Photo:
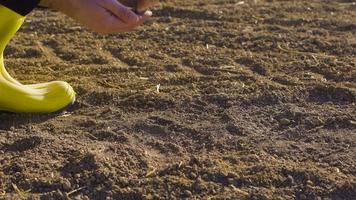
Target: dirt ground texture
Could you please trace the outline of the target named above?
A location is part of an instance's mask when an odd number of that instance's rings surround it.
[[[24,83],[34,83],[56,80],[67,80],[77,91],[77,102],[65,112],[42,115],[25,115],[0,112],[0,199],[242,199],[356,199],[356,6],[353,0],[319,0],[307,1],[247,0],[243,2],[236,0],[174,0],[165,2],[154,10],[155,17],[134,32],[103,36],[88,31],[60,13],[38,9],[30,15],[19,32],[5,51],[6,66],[13,76]]]

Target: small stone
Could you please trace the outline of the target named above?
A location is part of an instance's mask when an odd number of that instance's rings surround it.
[[[215,195],[216,194],[217,194],[216,190],[214,188],[213,190],[212,188],[211,193]]]
[[[192,196],[192,192],[188,190],[185,190],[184,192],[184,196],[187,197],[191,197]]]
[[[194,179],[198,176],[193,172],[191,172],[190,174],[189,172],[189,177],[192,179]]]
[[[307,180],[306,183],[308,185],[314,185],[314,184],[311,180]]]
[[[349,124],[356,126],[356,121],[352,120],[348,121],[351,123]]]
[[[178,72],[182,70],[180,66],[176,64],[169,64],[165,66],[165,69],[170,72]]]
[[[228,189],[229,188],[233,190],[235,190],[237,188],[233,185],[228,185]]]
[[[235,187],[236,186],[230,185],[229,184],[229,188],[233,190],[234,192],[246,197],[249,196],[249,193],[246,192],[240,189]]]
[[[85,194],[82,198],[82,200],[89,200],[91,199],[87,196]]]
[[[203,174],[202,177],[202,179],[206,180],[210,179],[209,178],[208,174]]]
[[[63,190],[68,191],[70,190],[72,186],[71,187],[71,182],[67,179],[62,179],[61,182]]]
[[[235,178],[236,176],[236,174],[232,172],[228,172],[227,176],[231,178]]]
[[[285,126],[290,125],[291,121],[290,120],[286,118],[282,118],[282,120],[281,118],[279,122],[281,126],[282,125]]]
[[[218,93],[218,89],[212,86],[208,86],[210,87],[207,87],[205,91],[210,94],[213,94]]]
[[[74,200],[82,200],[82,195],[80,194],[76,196],[75,195]]]
[[[340,173],[340,169],[336,167],[335,167],[332,169],[334,173]]]
[[[307,199],[306,195],[302,194],[301,194],[298,199]]]
[[[64,198],[65,195],[59,190],[57,190],[53,192],[53,196],[57,198]]]
[[[198,178],[197,177],[196,182],[200,184],[201,183],[204,181],[200,178]]]
[[[294,185],[295,183],[294,178],[290,175],[288,175],[287,178],[286,182],[291,185]]]
[[[234,185],[235,183],[235,182],[234,178],[228,178],[227,180],[229,185]]]
[[[193,183],[193,188],[195,191],[199,191],[199,192],[203,189],[202,182],[200,178],[199,177],[196,181],[196,182]]]

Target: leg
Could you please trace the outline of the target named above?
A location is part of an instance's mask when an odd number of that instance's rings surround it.
[[[75,93],[70,85],[65,82],[57,81],[35,85],[28,85],[30,86],[23,85],[11,77],[6,70],[3,61],[3,51],[10,40],[17,31],[24,21],[24,17],[0,5],[0,78],[0,110],[15,112],[39,112],[44,113],[57,111],[67,106],[75,101]]]

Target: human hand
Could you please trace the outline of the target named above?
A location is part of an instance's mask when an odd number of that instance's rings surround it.
[[[74,19],[80,23],[84,26],[94,31],[102,34],[106,34],[124,32],[129,31],[135,28],[140,25],[152,15],[152,11],[146,11],[138,15],[129,8],[122,3],[116,0],[42,0],[40,5],[48,7],[59,11],[65,14]],[[130,3],[136,0],[122,0],[126,4]],[[139,0],[142,1],[153,1],[151,0]]]

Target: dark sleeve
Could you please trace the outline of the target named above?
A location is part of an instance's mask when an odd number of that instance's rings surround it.
[[[0,4],[10,9],[23,16],[24,16],[31,12],[37,5],[40,1],[41,0],[0,0]]]

